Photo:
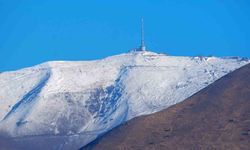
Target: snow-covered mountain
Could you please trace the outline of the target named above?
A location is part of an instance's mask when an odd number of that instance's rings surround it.
[[[248,59],[234,58],[198,57],[182,57],[168,56],[147,51],[145,52],[132,52],[106,58],[101,60],[91,61],[67,62],[62,61],[52,62],[47,62],[36,66],[15,71],[0,73],[0,138],[6,139],[6,145],[14,143],[15,147],[25,149],[43,149],[54,150],[61,149],[65,150],[77,149],[87,144],[106,132],[118,125],[134,117],[156,112],[184,100],[226,74],[250,62]]]

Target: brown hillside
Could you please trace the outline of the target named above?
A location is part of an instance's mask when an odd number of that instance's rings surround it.
[[[201,91],[184,101],[160,112],[150,115],[136,118],[116,128],[98,140],[97,142],[90,144],[82,149],[86,150],[90,149],[97,150],[214,150],[250,150],[250,64],[249,64],[225,76]]]

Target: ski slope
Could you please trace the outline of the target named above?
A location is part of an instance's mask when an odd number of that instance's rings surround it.
[[[3,137],[9,143],[20,149],[29,149],[68,150],[77,149],[91,142],[101,135],[120,124],[137,116],[149,114],[159,111],[184,100],[221,77],[234,70],[248,63],[249,59],[233,58],[201,57],[186,57],[168,56],[147,51],[143,52],[132,52],[109,57],[104,59],[93,61],[82,61],[68,62],[64,61],[48,62],[32,67],[14,71],[0,73],[0,138]]]

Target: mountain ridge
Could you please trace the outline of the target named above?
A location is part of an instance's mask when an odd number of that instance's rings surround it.
[[[120,126],[115,128],[94,142],[81,149],[86,150],[90,149],[95,150],[104,149],[102,150],[123,149],[173,149],[214,149],[245,150],[249,149],[250,143],[250,132],[249,119],[250,113],[249,109],[250,105],[250,85],[249,87],[250,79],[250,64],[238,69],[233,72],[226,75],[187,99],[179,103],[159,112],[145,116],[140,116],[129,121]]]
[[[168,107],[181,101],[195,93],[226,74],[248,63],[250,60],[233,59],[229,58],[225,59],[213,57],[182,57],[168,56],[151,52],[137,52],[118,55],[95,61],[60,62],[47,62],[36,66],[15,71],[0,73],[0,86],[2,90],[0,92],[1,107],[0,116],[1,120],[0,125],[0,135],[10,139],[20,138],[30,136],[39,138],[25,141],[11,141],[16,145],[25,149],[29,149],[24,145],[28,145],[34,149],[38,147],[40,139],[40,134],[44,141],[46,139],[55,145],[40,142],[43,148],[54,149],[61,147],[64,149],[76,149],[92,141],[99,136],[118,125],[137,116],[153,113]],[[17,106],[22,107],[4,120],[2,119]],[[46,83],[41,81],[47,76]],[[37,92],[32,95],[33,91]],[[35,143],[38,145],[31,145]]]

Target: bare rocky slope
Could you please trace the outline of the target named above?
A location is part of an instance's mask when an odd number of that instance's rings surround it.
[[[128,149],[139,150],[143,149],[146,150],[164,150],[168,149],[173,150],[178,150],[187,149],[194,150],[199,149],[210,150],[214,149],[218,150],[249,150],[250,146],[250,68],[250,64],[245,66],[223,77],[199,92],[184,101],[162,111],[146,116],[135,118],[114,129],[94,142],[81,149],[86,150],[92,149],[95,150],[124,150]]]

